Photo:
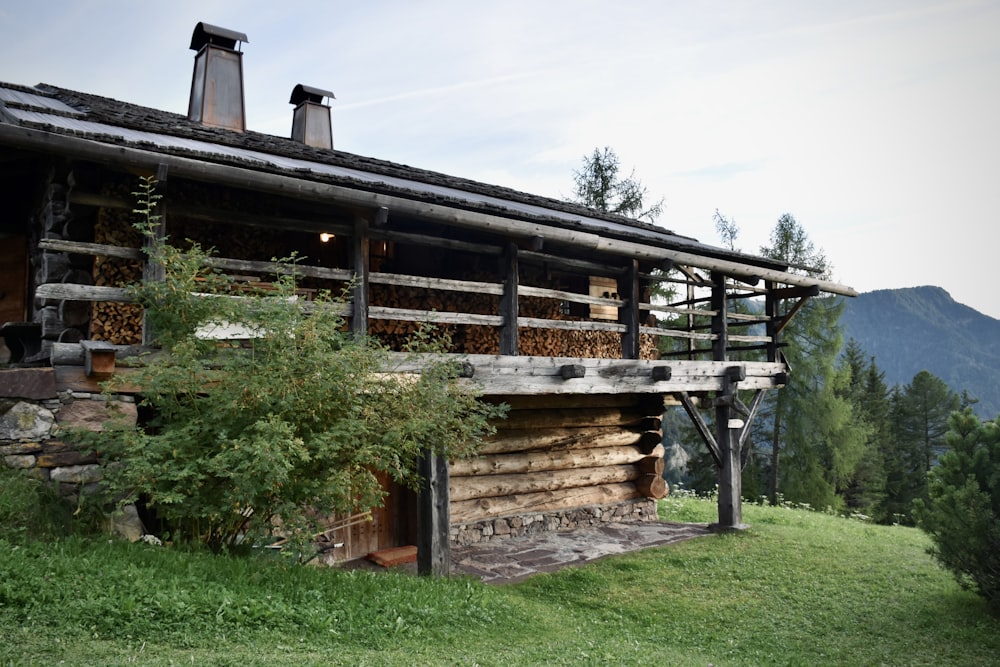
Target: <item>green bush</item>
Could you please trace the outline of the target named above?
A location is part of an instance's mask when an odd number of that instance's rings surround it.
[[[914,514],[919,526],[931,536],[933,545],[930,551],[941,564],[952,572],[963,586],[975,590],[986,599],[993,613],[1000,614],[1000,420],[982,423],[969,408],[951,415],[946,439],[949,449],[930,472],[929,501],[915,501]]]
[[[274,284],[259,292],[238,291],[227,277],[207,268],[212,259],[197,245],[183,253],[155,234],[153,182],[149,179],[138,194],[144,221],[138,226],[150,242],[152,260],[164,267],[164,279],[144,283],[132,289],[162,350],[148,357],[127,379],[120,375],[105,388],[112,392],[121,381],[142,387],[141,405],[154,415],[138,428],[110,423],[99,435],[82,434],[103,457],[106,488],[120,504],[142,497],[168,527],[170,539],[205,544],[216,550],[271,540],[276,532],[305,545],[324,517],[341,512],[363,512],[379,504],[384,493],[377,477],[381,473],[410,488],[418,485],[417,461],[426,449],[451,457],[468,454],[491,429],[488,420],[503,411],[479,401],[453,381],[458,370],[438,355],[423,356],[420,373],[394,374],[399,361],[373,340],[359,340],[345,327],[343,302],[326,293],[305,304],[297,300],[294,260],[281,261]],[[246,332],[242,344],[205,339],[203,331],[217,326],[237,327]],[[414,352],[435,352],[445,348],[426,336],[415,343]]]
[[[71,510],[68,503],[59,497],[57,490],[50,485],[28,476],[25,471],[9,468],[0,462],[0,538],[18,541],[28,538],[43,539],[63,535],[69,530],[71,519]]]

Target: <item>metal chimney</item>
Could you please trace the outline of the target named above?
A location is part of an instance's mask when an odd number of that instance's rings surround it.
[[[223,128],[243,132],[246,128],[243,86],[242,53],[236,49],[238,42],[249,42],[245,34],[199,22],[194,29],[190,48],[197,51],[195,58],[189,107],[189,119],[207,126]]]
[[[310,146],[333,150],[331,118],[331,111],[329,106],[322,103],[324,98],[335,99],[334,93],[302,84],[297,84],[293,89],[290,99],[290,104],[296,104],[293,114],[292,133],[291,138]]]

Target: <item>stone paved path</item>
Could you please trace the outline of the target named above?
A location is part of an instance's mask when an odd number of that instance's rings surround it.
[[[452,547],[452,574],[475,576],[487,583],[499,584],[516,582],[537,573],[553,571],[568,566],[578,565],[611,555],[625,553],[649,547],[665,545],[688,539],[712,534],[706,525],[664,522],[645,522],[641,523],[612,523],[599,527],[542,533],[526,537],[501,540],[461,547]]]

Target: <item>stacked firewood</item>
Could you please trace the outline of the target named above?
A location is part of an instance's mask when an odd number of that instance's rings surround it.
[[[91,305],[90,338],[123,345],[142,344],[142,308],[133,304],[96,302]],[[94,230],[94,243],[136,248],[141,247],[141,235],[132,226],[133,213],[122,210],[102,208],[98,214]],[[93,272],[94,285],[123,287],[140,282],[142,276],[142,265],[141,261],[99,256],[94,259]],[[127,198],[128,192],[107,192],[106,194]]]
[[[521,355],[602,358],[621,358],[621,335],[615,332],[570,330],[520,327],[518,333],[518,346]],[[407,309],[494,315],[498,313],[499,297],[480,293],[463,293],[390,285],[373,285],[371,291],[371,305]],[[452,351],[470,354],[499,354],[499,328],[490,326],[459,324],[437,324],[436,331],[450,337]],[[371,320],[368,332],[393,349],[400,349],[422,325],[417,322],[394,320]],[[561,300],[541,297],[524,296],[519,299],[519,316],[524,317],[565,321],[582,319],[563,314]],[[656,359],[656,343],[654,337],[642,334],[640,341],[641,359]]]

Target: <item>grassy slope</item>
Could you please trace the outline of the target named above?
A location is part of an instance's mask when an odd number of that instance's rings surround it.
[[[56,545],[18,545],[0,541],[0,664],[196,664],[231,665],[382,664],[578,665],[597,664],[704,665],[990,665],[1000,660],[1000,619],[989,618],[979,598],[962,590],[925,555],[926,539],[915,529],[873,526],[810,512],[753,506],[745,508],[745,519],[754,527],[745,534],[704,538],[537,577],[518,585],[494,589],[466,579],[436,581],[393,574],[381,575],[290,567],[271,562],[219,558],[120,543],[67,541]],[[662,507],[669,519],[704,521],[712,519],[715,507],[704,501],[671,498]]]

